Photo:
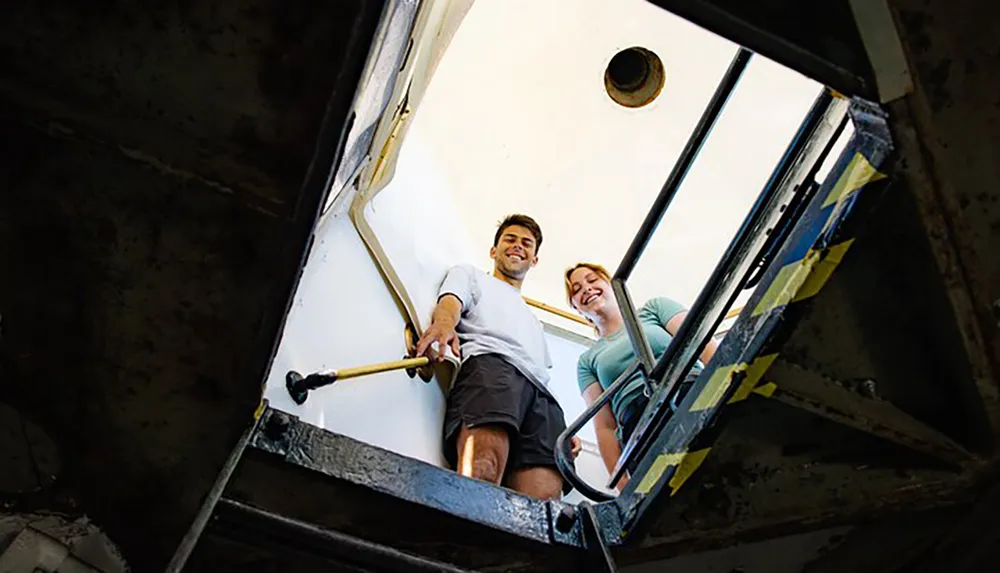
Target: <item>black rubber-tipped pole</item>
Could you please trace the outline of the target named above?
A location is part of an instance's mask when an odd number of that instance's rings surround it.
[[[304,404],[308,400],[309,391],[335,383],[338,380],[336,374],[311,374],[305,377],[295,371],[289,371],[286,375],[285,379],[287,392],[293,401],[298,405]]]

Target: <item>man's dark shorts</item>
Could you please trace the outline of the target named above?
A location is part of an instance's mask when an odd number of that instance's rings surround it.
[[[501,425],[507,429],[510,440],[510,450],[504,475],[521,468],[547,466],[555,468],[554,453],[557,438],[566,427],[563,411],[554,398],[539,389],[515,367],[497,355],[488,354],[470,357],[463,361],[447,401],[444,429],[444,454],[451,467],[457,467],[457,440],[461,426]]]

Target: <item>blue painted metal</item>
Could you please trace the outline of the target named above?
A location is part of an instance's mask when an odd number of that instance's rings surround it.
[[[824,203],[833,188],[848,171],[858,153],[877,170],[887,163],[893,150],[885,115],[876,105],[856,99],[850,105],[849,114],[855,131],[848,145],[789,235],[789,239],[764,274],[761,283],[721,345],[712,361],[699,377],[694,386],[653,442],[648,454],[642,458],[633,478],[619,499],[625,516],[625,532],[641,536],[658,507],[667,502],[672,489],[668,484],[676,471],[676,465],[654,467],[660,454],[682,453],[710,447],[725,423],[725,415],[733,410],[725,405],[740,385],[737,379],[728,386],[714,407],[692,412],[691,407],[717,370],[735,364],[748,364],[758,357],[777,352],[807,302],[798,302],[781,306],[754,316],[754,310],[778,277],[782,267],[802,259],[810,250],[821,251],[852,237],[854,228],[859,222],[858,203],[878,194],[888,179],[867,183],[844,200],[824,207]],[[642,483],[646,493],[636,491]]]
[[[611,552],[597,513],[592,505],[588,502],[582,502],[580,506],[580,513],[585,544],[587,549],[586,558],[580,570],[598,573],[617,573],[618,569]]]
[[[268,409],[262,417],[261,430],[255,434],[248,447],[280,457],[284,462],[338,480],[346,481],[398,499],[400,504],[415,503],[463,519],[545,544],[554,544],[553,524],[555,515],[549,503],[530,498],[516,492],[462,476],[454,472],[334,433],[300,421],[294,416],[278,410]],[[560,543],[581,546],[578,535],[561,535]]]

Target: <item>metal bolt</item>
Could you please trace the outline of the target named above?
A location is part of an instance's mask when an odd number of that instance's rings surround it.
[[[865,379],[860,382],[858,387],[861,394],[862,395],[867,398],[874,399],[878,398],[878,390],[877,383],[871,379]]]
[[[291,422],[286,415],[278,411],[273,411],[266,421],[265,425],[263,429],[263,434],[270,440],[275,441],[281,439],[287,431]]]
[[[556,529],[563,533],[567,533],[571,530],[576,519],[576,509],[572,506],[564,506],[556,517]]]

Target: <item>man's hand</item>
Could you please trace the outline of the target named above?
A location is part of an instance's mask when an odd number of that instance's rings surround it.
[[[582,450],[582,442],[578,437],[574,436],[571,439],[571,455],[574,460],[578,457]]]
[[[442,362],[445,357],[445,350],[446,346],[450,345],[455,356],[460,357],[460,348],[458,336],[454,327],[440,322],[436,322],[431,325],[423,334],[417,344],[416,349],[416,356],[426,355],[437,362]],[[436,356],[432,346],[435,341],[438,345]]]
[[[446,294],[440,297],[432,315],[431,324],[419,339],[415,349],[416,357],[425,355],[438,362],[442,362],[445,357],[446,346],[450,345],[456,358],[460,356],[460,347],[456,329],[462,309],[462,302],[456,295]],[[438,345],[436,355],[428,354],[428,350],[433,350],[432,346],[435,341]]]

